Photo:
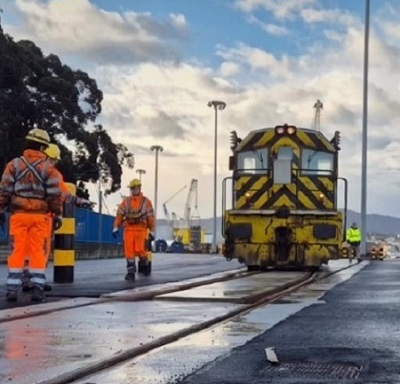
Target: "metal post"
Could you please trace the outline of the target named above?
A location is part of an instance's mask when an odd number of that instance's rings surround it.
[[[215,114],[214,138],[214,176],[213,209],[213,229],[212,248],[212,252],[218,252],[216,235],[217,236],[217,195],[217,123],[218,125],[217,116],[217,110],[224,110],[226,106],[226,102],[214,100],[208,102],[208,106],[214,108]]]
[[[155,145],[150,147],[150,149],[155,152],[155,182],[154,201],[154,208],[153,206],[155,218],[157,219],[157,207],[158,187],[158,158],[159,152],[163,152],[163,147],[159,145]],[[155,227],[155,232],[154,236],[156,240],[157,238],[157,224]]]
[[[367,128],[368,106],[368,64],[369,42],[369,28],[370,6],[370,0],[366,0],[365,7],[365,26],[364,49],[364,75],[363,98],[363,116],[362,139],[362,168],[361,191],[361,230],[362,234],[361,251],[361,255],[366,255],[367,219]]]
[[[98,241],[100,255],[102,252],[102,242],[103,238],[102,233],[103,229],[102,216],[102,207],[103,197],[101,183],[101,170],[99,166],[99,176],[98,189],[99,187],[98,194],[99,199],[98,203],[99,208],[98,225]]]

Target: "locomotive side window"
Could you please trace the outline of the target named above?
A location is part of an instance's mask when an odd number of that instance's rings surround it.
[[[332,174],[334,167],[334,155],[331,153],[320,151],[313,150],[309,149],[303,149],[302,154],[302,173],[305,174],[328,175]]]
[[[256,174],[261,173],[265,173],[268,165],[267,163],[268,155],[268,150],[266,148],[262,149],[238,153],[237,159],[238,163],[237,166],[237,170],[246,173],[251,173]]]

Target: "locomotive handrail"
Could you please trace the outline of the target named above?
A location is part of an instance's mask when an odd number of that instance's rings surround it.
[[[226,177],[223,179],[222,190],[222,207],[221,226],[221,233],[224,238],[225,230],[225,220],[224,220],[226,209],[226,188],[227,188],[226,184],[228,180],[233,180],[233,177]],[[234,189],[232,184],[231,193],[231,205],[233,209],[234,195]]]
[[[347,222],[347,213],[348,195],[348,181],[347,179],[342,177],[338,177],[338,180],[340,180],[344,182],[344,217],[343,222],[344,220],[343,233],[343,242],[346,241]]]

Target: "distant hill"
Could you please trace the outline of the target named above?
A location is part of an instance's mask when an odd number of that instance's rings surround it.
[[[376,214],[368,214],[367,217],[367,225],[368,233],[387,235],[389,236],[394,235],[400,234],[400,218],[395,217]],[[359,226],[361,223],[361,214],[355,211],[349,210],[347,220],[347,226],[350,226],[352,222],[357,222]],[[207,218],[201,220],[201,224],[203,228],[205,228],[207,232],[211,234],[213,229],[213,218]],[[221,229],[221,219],[219,216],[217,219],[218,241],[222,241],[222,235],[220,235]],[[158,221],[159,225],[166,225],[166,220],[160,219]]]

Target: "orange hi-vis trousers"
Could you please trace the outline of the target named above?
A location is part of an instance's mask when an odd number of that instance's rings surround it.
[[[16,213],[11,216],[10,223],[10,232],[13,242],[13,250],[8,259],[8,267],[10,272],[19,274],[23,271],[27,254],[27,251],[30,257],[30,271],[39,274],[44,274],[46,269],[47,259],[45,251],[45,243],[49,226],[48,221],[50,220],[46,214],[32,213]]]
[[[51,254],[53,239],[53,214],[49,213],[48,215],[47,213],[48,219],[48,225],[44,247],[47,263],[49,259]],[[25,251],[27,267],[30,265],[29,260],[30,260],[29,245],[27,241],[26,244],[26,251]]]
[[[126,259],[134,259],[136,256],[141,257],[147,257],[146,243],[148,235],[148,229],[142,226],[134,225],[129,225],[124,228],[124,251]]]

